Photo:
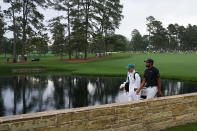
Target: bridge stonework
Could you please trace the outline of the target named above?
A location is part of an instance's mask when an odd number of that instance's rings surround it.
[[[157,131],[166,129],[172,127],[178,126],[197,121],[197,93],[192,93],[192,94],[164,97],[136,102],[123,103],[119,103],[97,106],[81,108],[50,111],[35,113],[19,115],[3,117],[0,117],[0,131],[93,131],[97,130],[112,131]]]

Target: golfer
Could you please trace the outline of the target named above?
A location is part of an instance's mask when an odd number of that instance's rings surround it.
[[[123,84],[119,87],[126,89],[126,92],[128,93],[126,93],[128,97],[128,101],[135,101],[140,100],[140,95],[137,95],[136,92],[139,87],[140,87],[141,79],[138,73],[135,71],[134,66],[133,64],[129,64],[127,68],[128,70],[126,83],[125,81],[124,84]],[[127,82],[128,86],[128,89],[125,88]]]
[[[139,94],[141,90],[144,86],[146,87],[146,91],[147,99],[150,99],[156,97],[156,96],[158,92],[158,96],[161,97],[162,95],[161,91],[161,87],[160,74],[158,69],[153,66],[154,62],[154,60],[152,59],[148,59],[143,62],[146,62],[146,66],[147,68],[144,73],[144,78],[140,87],[137,91],[136,93]]]

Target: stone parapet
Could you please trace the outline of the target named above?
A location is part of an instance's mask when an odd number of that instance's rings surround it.
[[[19,115],[3,117],[0,117],[0,131],[93,131],[97,130],[112,131],[125,131],[129,130],[136,131],[157,131],[165,129],[176,126],[178,126],[197,121],[197,93],[192,93],[192,94],[164,97],[153,99],[147,100],[143,100],[136,102],[123,103],[119,103],[97,106],[81,108],[70,109],[51,111]]]

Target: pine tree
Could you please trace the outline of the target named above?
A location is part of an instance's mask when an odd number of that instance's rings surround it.
[[[18,15],[19,16],[21,6],[18,0],[7,0],[9,1],[4,1],[10,4],[10,7],[6,10],[4,10],[4,15],[5,13],[6,18],[11,20],[11,26],[10,26],[7,28],[13,32],[13,38],[14,36],[13,41],[13,62],[16,63],[17,56],[16,52],[17,46],[17,38],[18,40],[17,34],[21,33],[20,32],[20,28],[18,24],[20,22],[18,21],[19,19]]]
[[[44,17],[42,13],[40,13],[39,9],[38,11],[38,7],[46,8],[47,1],[45,0],[22,0],[24,1],[20,1],[21,9],[20,23],[22,28],[22,61],[25,61],[24,57],[25,53],[25,46],[27,42],[27,36],[28,34],[32,35],[32,33],[34,33],[38,30],[39,30],[44,27],[43,23]]]
[[[120,4],[120,0],[97,0],[94,4],[96,9],[95,10],[97,14],[100,14],[93,17],[96,19],[98,27],[97,30],[101,35],[100,40],[101,38],[101,42],[99,43],[103,43],[105,53],[107,50],[107,45],[106,38],[112,36],[114,33],[116,28],[119,28],[120,22],[121,21],[123,17],[122,14],[122,10],[123,6]]]
[[[64,23],[66,23],[66,26],[67,36],[65,36],[67,39],[67,46],[66,44],[67,48],[69,57],[69,59],[71,59],[72,53],[71,37],[71,24],[72,20],[71,22],[72,18],[71,13],[73,6],[73,0],[52,0],[51,2],[51,6],[56,10],[60,11],[64,11],[65,13],[66,14],[60,17],[59,16],[57,17],[61,18]]]
[[[55,18],[49,21],[50,23],[49,25],[51,33],[52,33],[53,44],[52,45],[52,49],[54,53],[59,55],[61,56],[61,60],[62,59],[65,52],[65,42],[66,44],[65,37],[65,25],[61,24],[60,19],[62,19],[58,17],[56,18]]]

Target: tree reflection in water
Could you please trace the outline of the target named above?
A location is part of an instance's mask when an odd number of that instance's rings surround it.
[[[101,77],[90,77],[58,76],[42,76],[36,75],[34,76],[19,76],[0,78],[0,116],[4,116],[34,112],[38,112],[48,110],[72,108],[90,106],[112,103],[118,102],[122,102],[128,99],[124,96],[122,91],[119,90],[119,86],[126,78]],[[165,96],[196,92],[197,92],[197,83],[189,83],[169,81],[164,80],[162,83],[162,91]]]

